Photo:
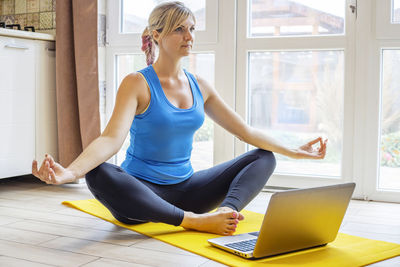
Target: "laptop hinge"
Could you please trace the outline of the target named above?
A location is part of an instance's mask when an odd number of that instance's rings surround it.
[[[264,186],[264,189],[263,187],[262,192],[270,192],[272,193],[286,191],[286,190],[299,189],[297,188],[286,187],[276,186]]]

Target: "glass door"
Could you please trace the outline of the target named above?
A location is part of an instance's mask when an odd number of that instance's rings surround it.
[[[249,0],[239,1],[238,12],[238,30],[237,75],[238,83],[236,109],[252,126],[263,130],[280,142],[294,149],[319,136],[329,139],[326,159],[320,161],[304,160],[296,160],[276,154],[277,168],[267,185],[293,187],[302,187],[343,182],[350,179],[352,165],[348,163],[352,157],[351,148],[347,145],[352,144],[352,118],[353,108],[351,104],[353,96],[351,85],[352,81],[354,46],[354,29],[355,15],[349,7],[350,1],[274,0]],[[235,142],[235,151],[238,155],[252,148],[239,141]]]
[[[369,71],[371,75],[368,76],[367,100],[368,110],[366,111],[368,118],[366,121],[367,137],[371,142],[366,143],[365,186],[365,198],[375,200],[400,202],[400,5],[400,1],[396,0],[374,0],[372,8],[375,12],[375,16],[376,20],[372,22],[376,30],[371,33],[370,44],[371,55],[369,65],[371,66]]]

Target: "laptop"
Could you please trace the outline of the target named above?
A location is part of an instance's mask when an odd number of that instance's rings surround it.
[[[323,246],[335,240],[348,206],[355,187],[355,183],[347,183],[343,184],[303,189],[297,189],[274,193],[271,197],[259,232],[254,232],[210,239],[207,241],[212,245],[230,252],[245,258],[258,258],[276,255],[314,247]]]

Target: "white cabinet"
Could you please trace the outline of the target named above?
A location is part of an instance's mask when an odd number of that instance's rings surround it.
[[[55,58],[53,48],[55,42],[32,40],[0,36],[0,178],[22,175],[31,173],[31,164],[33,159],[45,153],[44,151],[57,155],[57,139],[55,87]]]

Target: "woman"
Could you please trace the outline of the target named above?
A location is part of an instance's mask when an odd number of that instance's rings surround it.
[[[41,180],[49,184],[61,184],[73,181],[85,175],[88,187],[96,198],[121,222],[131,224],[146,222],[161,222],[196,230],[225,235],[233,234],[240,220],[245,219],[240,212],[261,190],[274,170],[275,164],[274,152],[294,158],[323,159],[326,151],[326,141],[318,138],[297,149],[290,149],[280,144],[262,132],[247,125],[221,98],[213,87],[200,77],[192,75],[181,68],[181,59],[190,53],[194,40],[195,17],[191,11],[180,2],[169,2],[157,6],[149,16],[149,25],[144,31],[142,37],[142,50],[146,53],[148,67],[138,72],[126,75],[119,88],[113,114],[103,133],[96,139],[66,168],[55,162],[51,156],[47,154],[39,170],[35,159],[32,164],[32,173]],[[204,119],[204,112],[217,123],[243,141],[259,148],[248,152],[232,160],[208,169],[193,173],[190,160],[194,132],[200,127]],[[120,167],[105,162],[121,148],[129,130],[131,135],[131,142],[124,161]],[[153,65],[155,45],[160,50],[157,60]],[[318,150],[311,147],[319,142]],[[208,214],[213,208],[217,211]]]

